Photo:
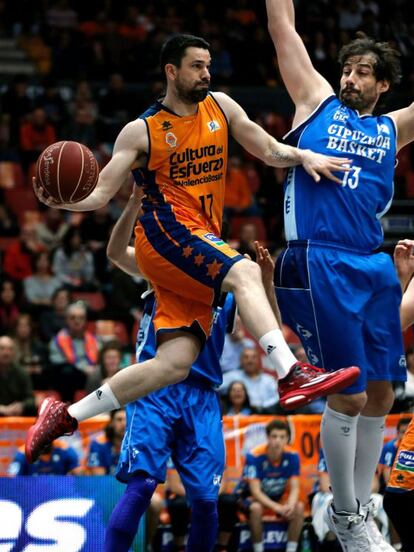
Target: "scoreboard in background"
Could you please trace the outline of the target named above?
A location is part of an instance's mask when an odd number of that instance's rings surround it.
[[[0,552],[102,552],[105,529],[114,506],[124,491],[124,486],[111,476],[48,476],[35,477],[31,476],[21,476],[14,478],[0,478]],[[144,535],[141,527],[134,544],[133,551],[143,550]]]

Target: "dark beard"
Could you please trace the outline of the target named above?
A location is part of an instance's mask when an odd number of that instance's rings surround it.
[[[346,94],[346,91],[341,91],[339,97],[342,103],[346,106],[350,108],[359,112],[363,112],[365,109],[371,105],[369,98],[363,97],[359,94],[349,95]]]
[[[185,103],[190,104],[195,104],[203,101],[206,97],[208,93],[208,88],[203,88],[205,87],[199,89],[185,90],[178,85],[176,85],[179,99]]]

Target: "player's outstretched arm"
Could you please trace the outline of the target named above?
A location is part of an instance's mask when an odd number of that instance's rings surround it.
[[[278,65],[285,85],[296,107],[295,124],[308,116],[322,100],[333,93],[331,85],[315,70],[304,44],[295,27],[295,17],[293,0],[266,0],[266,5],[268,17],[268,28],[275,47],[278,59]]]
[[[414,102],[408,106],[388,114],[394,120],[398,130],[397,135],[397,148],[398,152],[402,147],[414,141]]]
[[[127,124],[120,132],[115,142],[112,158],[102,170],[99,175],[98,183],[92,193],[86,198],[80,202],[68,204],[59,204],[45,197],[42,188],[37,186],[34,180],[34,191],[39,200],[51,207],[59,208],[74,211],[87,211],[99,209],[107,204],[118,191],[129,175],[132,166],[142,154],[148,153],[148,136],[144,120],[138,119]]]
[[[352,161],[345,158],[327,156],[308,150],[304,150],[289,146],[281,143],[267,133],[264,129],[248,118],[246,113],[239,104],[224,93],[218,92],[213,94],[226,115],[229,125],[230,133],[248,152],[257,157],[270,166],[285,168],[300,165],[310,174],[315,181],[319,181],[321,175],[340,184],[343,180],[333,174],[335,172],[347,172]]]
[[[267,248],[263,247],[258,241],[255,241],[256,257],[256,261],[261,270],[263,285],[265,289],[267,298],[274,314],[280,327],[282,326],[282,320],[276,297],[274,283],[274,276],[275,262]]]
[[[107,247],[107,255],[110,260],[123,271],[133,276],[141,276],[135,258],[135,248],[129,245],[133,229],[137,219],[142,213],[142,201],[143,193],[142,188],[134,184],[132,193],[120,217],[113,228]]]

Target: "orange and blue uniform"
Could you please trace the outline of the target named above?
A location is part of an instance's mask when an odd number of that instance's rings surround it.
[[[141,271],[153,285],[157,301],[157,310],[154,320],[156,331],[188,330],[199,336],[202,341],[209,335],[212,318],[212,308],[218,300],[223,280],[231,267],[243,257],[220,239],[227,165],[228,127],[226,117],[213,95],[209,94],[199,105],[195,115],[180,117],[158,101],[141,116],[146,122],[149,140],[149,147],[147,167],[133,170],[136,183],[143,186],[146,196],[143,201],[143,214],[135,230],[135,242],[136,258]]]
[[[386,490],[392,492],[414,491],[414,415],[404,435],[401,440],[394,462],[389,481]]]

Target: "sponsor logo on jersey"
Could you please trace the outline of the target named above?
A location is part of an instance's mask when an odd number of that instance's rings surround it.
[[[389,128],[384,124],[377,124],[377,131],[380,135],[380,133],[384,133],[389,135],[390,133]]]
[[[216,245],[219,246],[225,245],[225,243],[223,240],[212,233],[208,233],[203,235],[204,238],[210,241]]]
[[[175,135],[171,132],[167,132],[165,136],[165,140],[166,142],[171,148],[175,148],[177,145],[177,139]]]
[[[407,471],[414,472],[414,451],[405,450],[401,450],[398,455],[397,463],[396,465],[396,469]]]
[[[161,123],[162,130],[166,131],[171,129],[172,127],[172,126],[171,122],[166,120]]]
[[[221,128],[218,122],[214,120],[207,122],[207,126],[209,130],[211,133],[215,132]]]

